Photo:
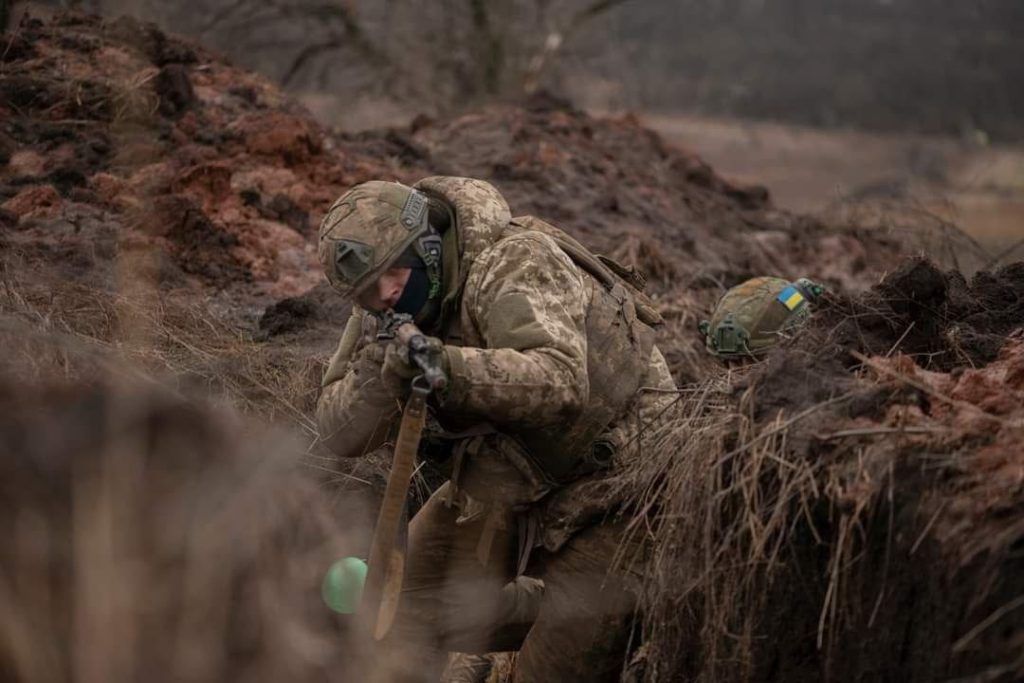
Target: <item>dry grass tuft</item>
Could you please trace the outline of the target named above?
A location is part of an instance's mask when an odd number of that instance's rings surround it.
[[[363,539],[351,513],[348,529],[338,522],[339,514],[292,457],[299,445],[222,409],[119,376],[86,384],[72,376],[55,383],[27,383],[6,373],[0,377],[0,450],[19,456],[0,460],[0,530],[6,540],[0,564],[0,589],[5,607],[0,618],[0,668],[17,680],[48,681],[217,680],[321,680],[326,671],[342,672],[345,664],[344,626],[319,603],[318,586],[326,566],[357,548]],[[83,354],[72,339],[47,345],[39,335],[22,339],[53,360]],[[65,367],[108,371],[110,359],[100,352]]]
[[[646,458],[638,461],[630,485],[637,510],[629,528],[654,540],[648,580],[643,596],[645,645],[640,651],[648,680],[663,680],[662,676],[683,671],[699,675],[699,680],[741,680],[750,675],[753,640],[757,637],[757,617],[765,597],[764,587],[772,581],[796,525],[803,521],[819,496],[816,467],[787,457],[787,434],[790,426],[815,414],[826,402],[789,419],[778,418],[769,424],[756,426],[752,419],[753,392],[747,391],[736,408],[730,396],[735,376],[723,375],[697,386],[682,402],[679,418],[650,436],[652,447]]]
[[[987,249],[956,225],[929,208],[922,202],[912,197],[868,200],[857,198],[837,202],[825,212],[825,218],[830,224],[845,225],[863,230],[867,229],[882,230],[898,238],[903,245],[903,252],[907,254],[921,253],[925,255],[943,268],[959,271],[968,277],[980,269],[987,269],[996,265]]]
[[[870,357],[846,348],[861,365],[849,367],[830,357],[819,337],[831,328],[836,315],[828,315],[801,342],[779,350],[760,363],[720,373],[683,391],[674,420],[647,436],[647,449],[619,479],[627,492],[630,533],[646,539],[651,552],[642,597],[642,633],[630,663],[631,680],[757,681],[792,680],[867,680],[880,671],[918,681],[999,671],[992,680],[1011,680],[1024,673],[1019,647],[1024,641],[1024,613],[1018,612],[1024,527],[1008,511],[1021,509],[1024,493],[1020,478],[1019,419],[991,411],[1020,411],[1019,392],[997,378],[1015,376],[1021,356],[1017,333],[1008,339],[1005,351],[988,368],[952,373],[922,370],[909,356],[895,353],[906,325],[894,326],[880,356]]]
[[[216,314],[208,302],[188,300],[183,296],[159,296],[152,290],[127,285],[117,292],[72,282],[40,282],[32,278],[24,279],[9,268],[0,276],[0,337],[6,341],[5,367],[17,381],[30,385],[58,382],[75,386],[102,383],[112,378],[155,386],[185,399],[206,401],[234,409],[251,419],[292,431],[299,437],[289,454],[331,489],[341,488],[365,495],[383,480],[388,465],[381,457],[343,463],[319,445],[316,425],[312,416],[327,355],[308,354],[306,349],[261,343]]]

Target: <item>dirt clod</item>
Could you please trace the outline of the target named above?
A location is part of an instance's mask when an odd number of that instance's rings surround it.
[[[165,115],[173,117],[182,113],[195,103],[195,96],[187,69],[183,64],[173,63],[161,68],[156,77],[154,86],[160,99],[160,111]]]
[[[870,291],[859,297],[829,296],[820,308],[819,316],[829,323],[798,341],[800,347],[837,355],[855,363],[848,354],[851,349],[866,354],[888,355],[897,351],[912,355],[924,368],[948,371],[958,366],[976,367],[992,361],[1011,332],[1024,325],[1024,268],[1014,263],[993,272],[978,272],[969,283],[957,271],[944,272],[925,259],[915,258],[908,260]]]

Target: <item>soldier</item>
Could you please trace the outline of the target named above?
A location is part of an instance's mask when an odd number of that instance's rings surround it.
[[[756,358],[799,329],[810,315],[810,304],[824,293],[825,288],[803,277],[792,283],[777,277],[756,277],[730,288],[720,299],[710,320],[702,320],[697,327],[705,337],[706,350],[726,360],[740,360]]]
[[[400,409],[416,371],[398,345],[376,339],[380,316],[391,311],[412,315],[426,335],[448,380],[445,392],[432,398],[427,457],[447,458],[453,473],[410,522],[405,576],[397,617],[386,641],[390,680],[436,681],[448,652],[519,651],[515,679],[525,681],[615,680],[623,663],[635,608],[642,544],[625,539],[625,524],[609,515],[619,501],[602,483],[608,474],[639,453],[676,398],[674,382],[652,336],[659,317],[642,293],[639,274],[589,252],[560,230],[534,217],[511,218],[507,203],[489,183],[466,178],[431,177],[410,186],[374,180],[355,187],[335,201],[320,225],[319,256],[332,287],[357,303],[325,375],[317,413],[321,439],[341,457],[358,457],[393,439]]]

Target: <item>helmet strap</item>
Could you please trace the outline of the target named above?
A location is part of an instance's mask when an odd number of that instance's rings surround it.
[[[407,250],[395,263],[400,266],[411,268],[411,273],[400,298],[393,308],[398,312],[405,313],[413,316],[420,325],[425,324],[435,316],[442,289],[442,238],[432,226],[428,226],[426,232],[414,241]]]
[[[424,264],[430,287],[428,295],[428,299],[435,299],[440,295],[442,286],[442,238],[432,226],[428,226],[427,232],[414,242],[413,247],[416,254]]]

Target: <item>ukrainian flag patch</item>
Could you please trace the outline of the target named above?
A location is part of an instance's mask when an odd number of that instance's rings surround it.
[[[804,296],[793,286],[788,286],[783,291],[778,294],[777,299],[779,301],[790,311],[795,310],[804,300]]]

